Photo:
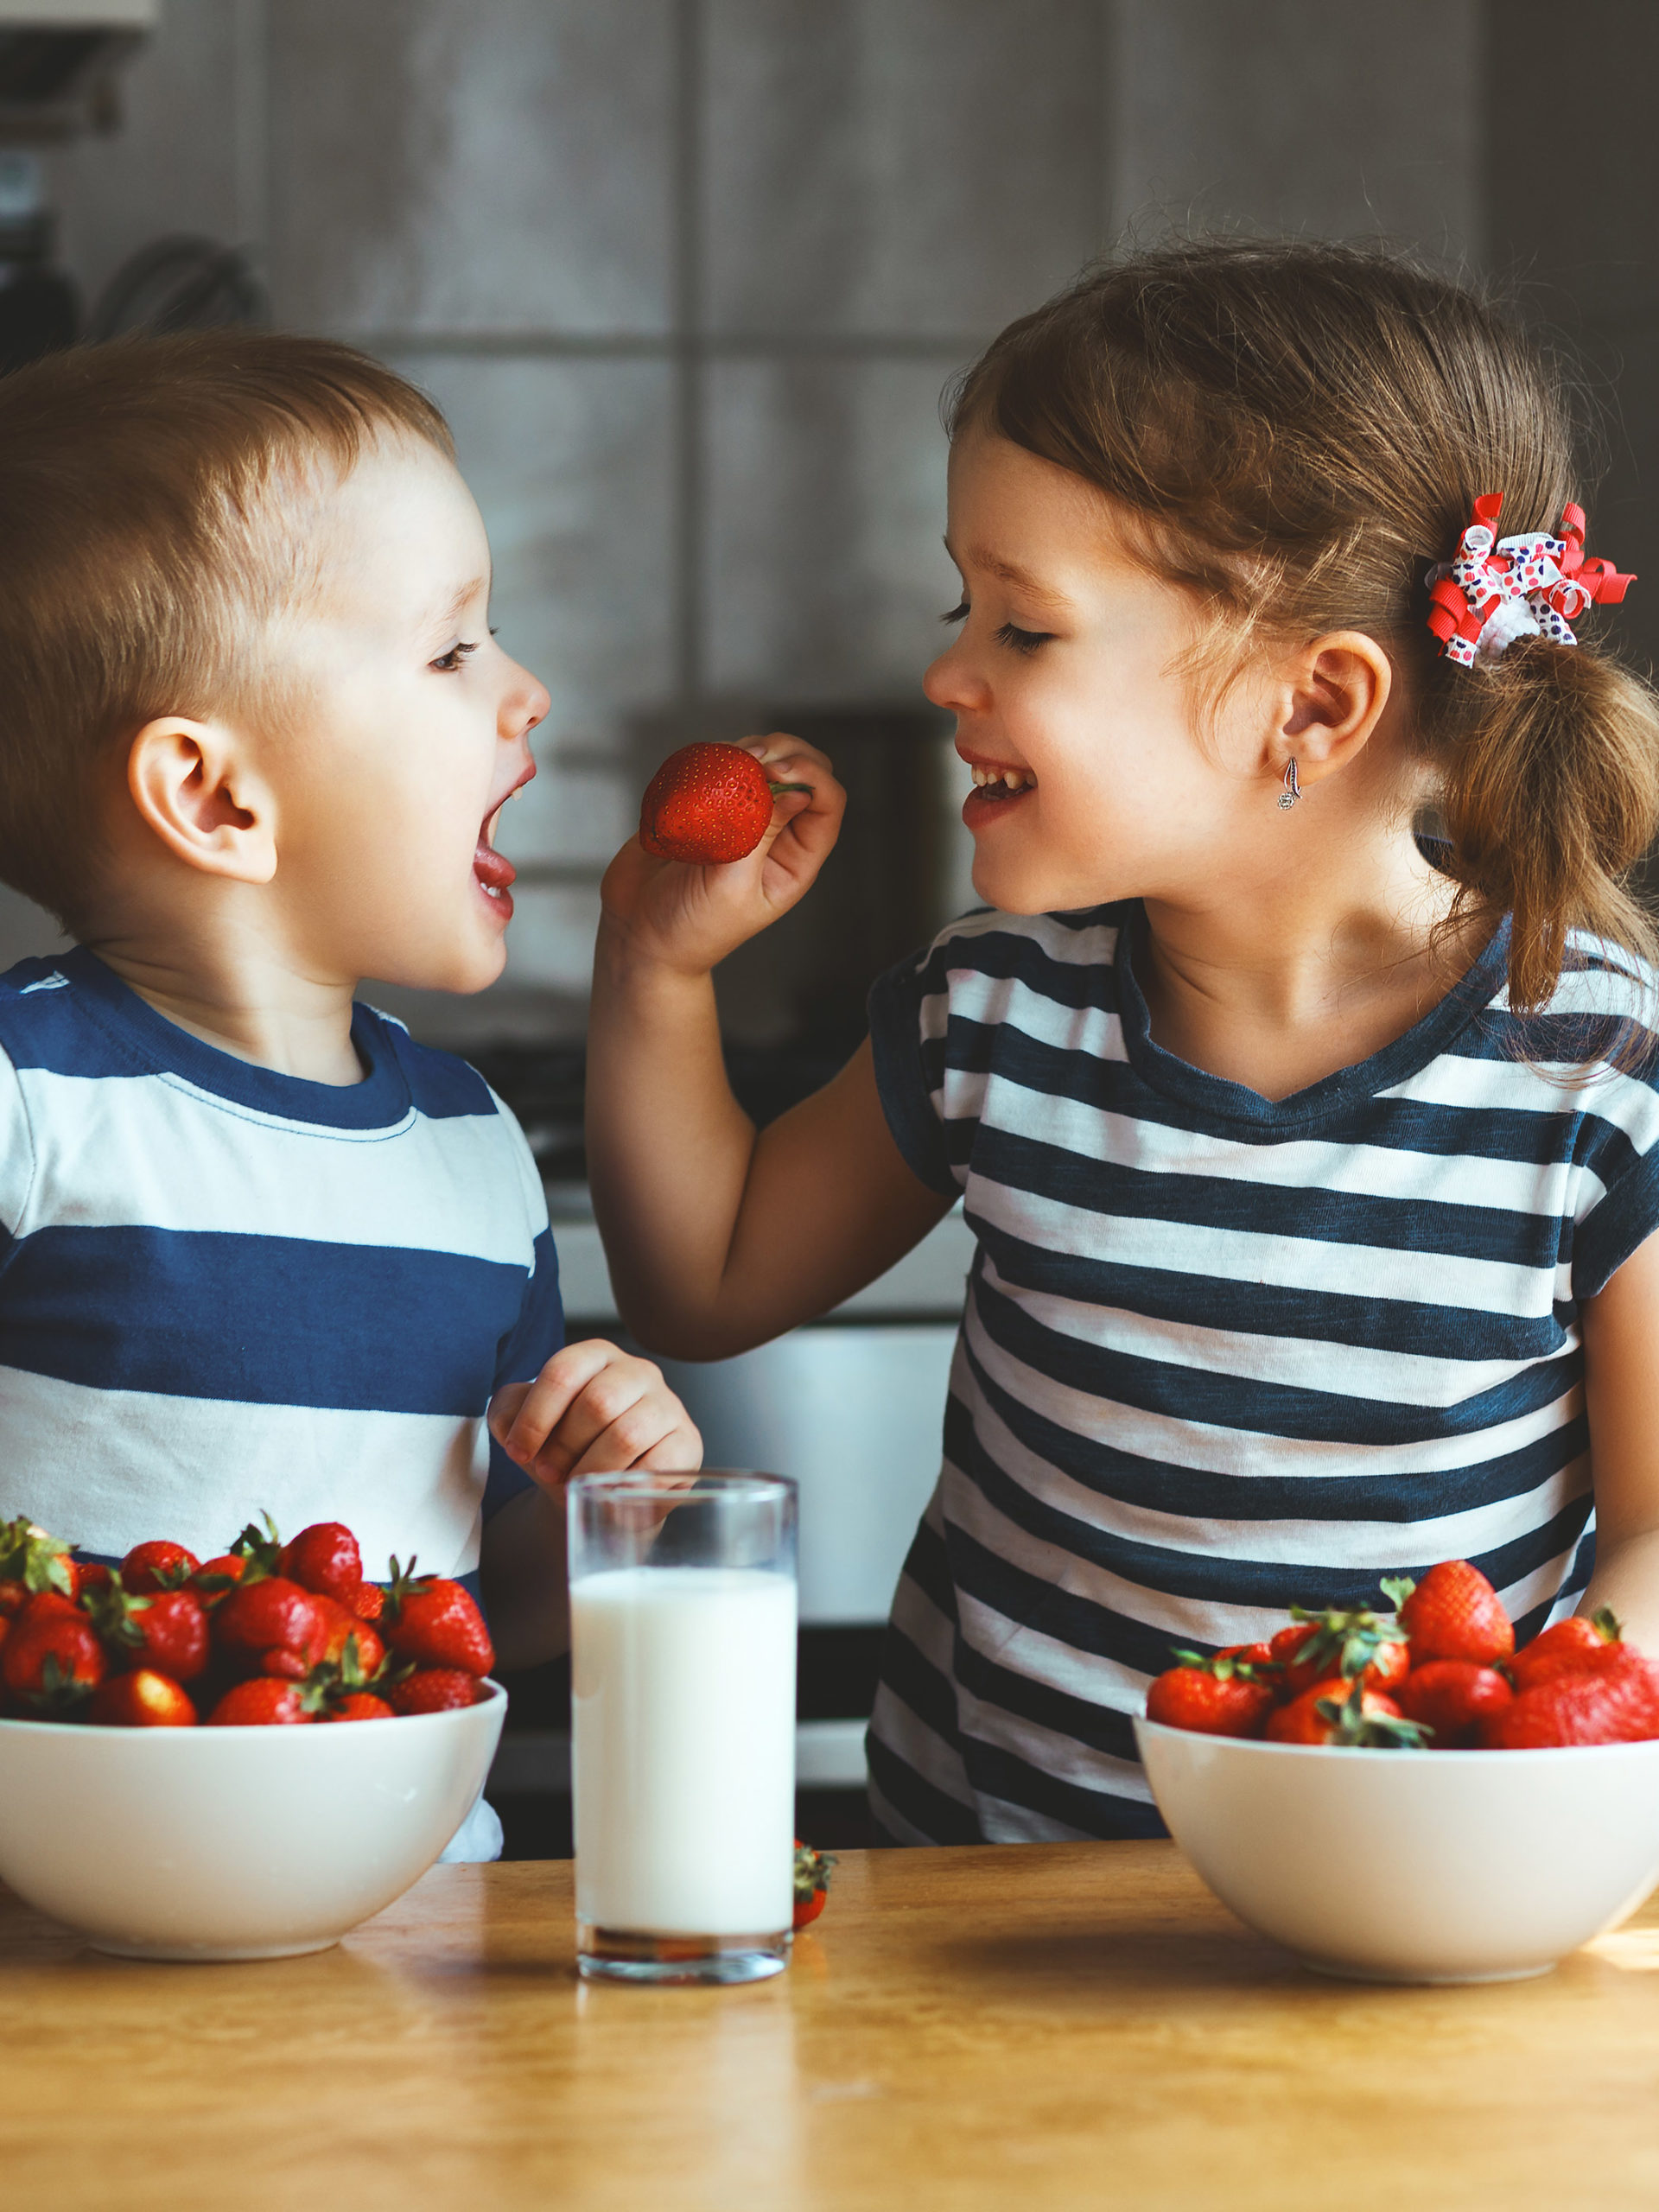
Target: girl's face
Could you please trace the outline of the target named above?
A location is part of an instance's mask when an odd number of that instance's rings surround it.
[[[956,748],[976,776],[962,815],[975,840],[974,886],[994,906],[1015,913],[1074,910],[1132,895],[1205,904],[1252,864],[1259,840],[1277,823],[1271,689],[1243,677],[1199,733],[1189,686],[1176,664],[1194,638],[1195,610],[1186,593],[1152,575],[1123,550],[1111,503],[1077,476],[994,435],[971,430],[958,439],[950,456],[948,547],[963,580],[959,630],[924,679],[928,698],[957,715]]]

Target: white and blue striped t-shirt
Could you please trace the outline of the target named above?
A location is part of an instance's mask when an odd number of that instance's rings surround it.
[[[520,1129],[480,1077],[455,1058],[417,1046],[397,1024],[358,1005],[351,1032],[365,1077],[341,1088],[280,1075],[218,1051],[163,1019],[85,948],[56,961],[26,961],[0,977],[0,1517],[24,1513],[94,1556],[118,1557],[137,1540],[167,1536],[208,1555],[264,1508],[288,1535],[317,1519],[345,1520],[358,1534],[371,1575],[415,1552],[424,1572],[472,1573],[485,1514],[527,1481],[491,1444],[482,1416],[497,1386],[531,1376],[563,1339],[556,1268],[540,1179]]]
[[[1129,1724],[1173,1643],[1209,1649],[1268,1634],[1289,1607],[1376,1598],[1379,1576],[1467,1556],[1494,1580],[1523,1636],[1568,1610],[1587,1581],[1593,1541],[1579,1309],[1659,1224],[1659,1098],[1651,1073],[1620,1073],[1602,1058],[1643,995],[1631,963],[1580,946],[1548,1012],[1522,1025],[1507,1009],[1504,930],[1453,992],[1405,1035],[1368,1060],[1276,1103],[1183,1063],[1154,1043],[1135,969],[1145,918],[1131,905],[1051,916],[970,915],[877,985],[870,1006],[877,1083],[893,1135],[918,1176],[963,1202],[978,1242],[945,1414],[944,1471],[897,1592],[869,1746],[875,1816],[899,1841],[1014,1840],[1159,1834]]]

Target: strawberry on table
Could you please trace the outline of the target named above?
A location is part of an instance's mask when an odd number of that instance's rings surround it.
[[[1517,1690],[1526,1690],[1560,1675],[1582,1671],[1611,1645],[1620,1642],[1622,1627],[1610,1608],[1603,1606],[1590,1618],[1574,1616],[1545,1629],[1529,1643],[1517,1651],[1509,1664],[1509,1671]]]
[[[175,1679],[150,1669],[141,1668],[134,1671],[108,1677],[93,1694],[87,1716],[93,1724],[122,1726],[194,1726],[200,1716],[189,1695]]]
[[[1402,1713],[1429,1729],[1433,1749],[1470,1748],[1478,1742],[1483,1724],[1510,1703],[1515,1693],[1509,1681],[1497,1670],[1465,1661],[1432,1660],[1414,1670],[1395,1694]]]
[[[726,864],[745,858],[760,845],[772,818],[774,798],[785,792],[810,792],[811,786],[801,784],[773,785],[753,754],[736,745],[699,742],[680,748],[664,761],[647,787],[641,806],[639,841],[645,851],[656,856],[693,864]]]
[[[389,1687],[385,1695],[393,1713],[402,1716],[467,1708],[487,1695],[479,1677],[460,1669],[423,1669]]]
[[[1483,1725],[1481,1741],[1487,1749],[1512,1750],[1642,1741],[1659,1738],[1659,1669],[1620,1643],[1608,1644],[1580,1670],[1554,1676],[1522,1691]]]
[[[364,1580],[359,1541],[350,1529],[340,1522],[321,1522],[308,1527],[282,1549],[280,1572],[315,1594],[327,1596],[348,1609],[353,1608]]]
[[[378,1625],[390,1651],[423,1668],[455,1669],[480,1677],[487,1675],[494,1662],[494,1651],[486,1625],[468,1591],[448,1578],[415,1576],[416,1561],[412,1557],[406,1570],[391,1561],[392,1580]]]
[[[1163,1725],[1217,1736],[1259,1737],[1279,1697],[1280,1669],[1270,1660],[1250,1662],[1224,1650],[1207,1660],[1196,1652],[1176,1650],[1179,1664],[1157,1677],[1149,1687],[1147,1703],[1147,1719]]]
[[[792,1932],[798,1932],[816,1920],[824,1910],[832,1872],[837,1862],[834,1855],[816,1850],[796,1839],[794,1846]]]
[[[1266,1732],[1268,1741],[1282,1744],[1397,1750],[1421,1748],[1424,1732],[1420,1725],[1407,1719],[1393,1699],[1366,1688],[1360,1681],[1335,1676],[1313,1686],[1269,1716]]]
[[[1410,1641],[1414,1662],[1420,1665],[1432,1659],[1459,1660],[1490,1666],[1508,1659],[1515,1650],[1513,1627],[1491,1583],[1467,1560],[1452,1560],[1433,1566],[1415,1586],[1405,1578],[1384,1580],[1383,1589],[1395,1602]]]

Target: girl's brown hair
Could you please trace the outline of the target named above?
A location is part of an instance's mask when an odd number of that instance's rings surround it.
[[[411,437],[453,452],[443,417],[424,396],[383,364],[334,341],[270,332],[219,330],[127,339],[53,355],[0,380],[0,878],[41,902],[73,929],[85,912],[97,877],[95,779],[146,721],[162,714],[280,713],[287,703],[272,667],[270,626],[315,591],[330,492],[378,438]]]
[[[1543,1007],[1555,988],[1573,930],[1654,959],[1656,935],[1628,879],[1659,829],[1659,705],[1649,686],[1598,648],[1529,639],[1470,671],[1440,659],[1426,627],[1426,567],[1450,557],[1478,495],[1502,493],[1503,532],[1556,528],[1567,501],[1581,500],[1570,378],[1510,317],[1465,289],[1380,251],[1316,244],[1223,240],[1179,243],[1104,266],[1004,332],[963,378],[950,404],[951,435],[981,425],[1078,475],[1134,512],[1159,570],[1198,594],[1236,666],[1250,638],[1304,640],[1341,627],[1363,630],[1382,643],[1417,700],[1416,741],[1433,772],[1449,846],[1440,863],[1459,886],[1454,921],[1495,925],[1510,913],[1509,995],[1518,1013]]]

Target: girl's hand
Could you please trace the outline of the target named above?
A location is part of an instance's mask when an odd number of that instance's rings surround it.
[[[695,1471],[702,1463],[701,1434],[656,1366],[601,1339],[567,1345],[548,1361],[534,1382],[505,1385],[495,1394],[488,1412],[489,1430],[510,1457],[546,1490],[556,1491],[575,1475],[640,1469],[664,1471]]]
[[[836,842],[846,800],[825,755],[784,734],[775,733],[745,746],[767,770],[770,781],[809,783],[811,794],[783,793],[776,799],[772,824],[757,849],[742,861],[702,868],[648,855],[635,836],[615,857],[602,880],[601,899],[606,926],[623,938],[630,954],[687,975],[705,975],[739,945],[779,918],[805,894]]]

